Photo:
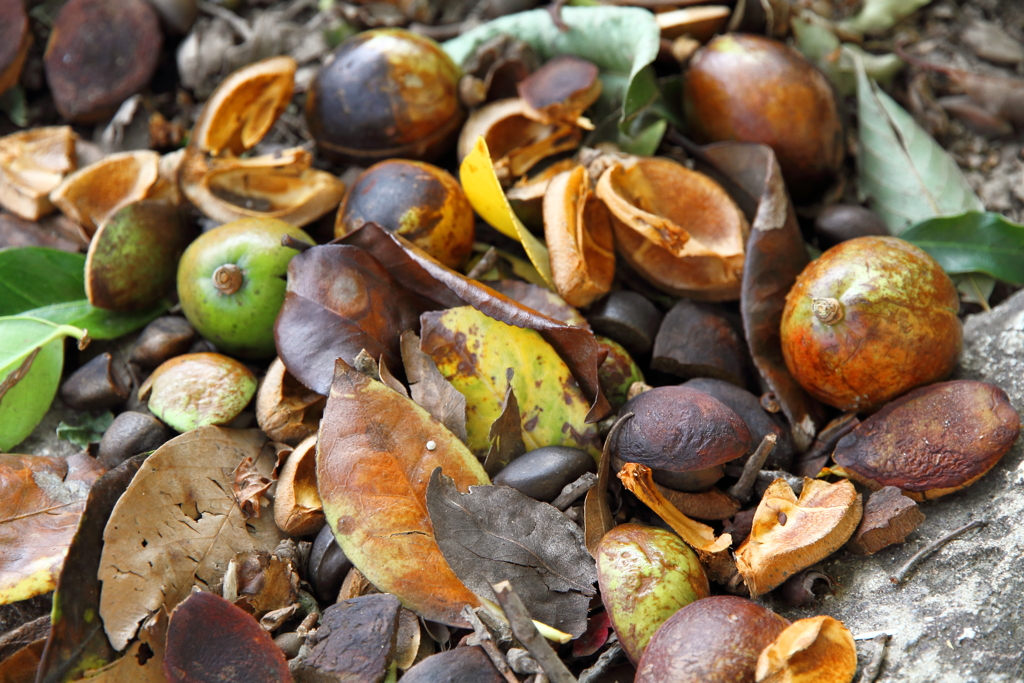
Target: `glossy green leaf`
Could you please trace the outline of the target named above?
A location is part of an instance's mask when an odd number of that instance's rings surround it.
[[[620,120],[624,126],[642,110],[656,100],[658,92],[654,71],[650,66],[658,54],[660,32],[652,14],[647,10],[625,7],[562,7],[561,18],[570,29],[564,33],[556,27],[548,9],[539,9],[505,16],[487,23],[443,44],[443,48],[457,64],[462,64],[483,43],[499,34],[507,34],[526,42],[545,60],[564,54],[574,55],[592,62],[603,71],[628,76],[628,84],[623,101]]]
[[[48,410],[59,385],[63,362],[63,339],[68,336],[81,339],[86,333],[78,328],[22,316],[0,318],[0,451],[6,451],[18,444],[29,435]]]
[[[973,273],[984,273],[994,278],[1014,284],[1024,284],[1024,225],[1013,223],[998,213],[986,212],[968,212],[963,214],[926,220],[907,229],[901,236],[927,252],[950,274]]]
[[[933,217],[954,215],[969,211],[982,211],[984,207],[955,162],[913,119],[910,115],[868,78],[861,60],[856,57],[860,149],[859,164],[859,191],[868,197],[874,210],[883,218],[893,235],[899,235],[910,225]]]
[[[588,404],[565,363],[537,331],[511,326],[488,317],[470,306],[421,315],[422,338],[421,348],[432,357],[441,372],[467,399],[467,445],[478,456],[485,455],[489,450],[491,426],[501,413],[510,380],[520,408],[523,440],[528,451],[544,446],[555,445],[569,446],[587,450],[597,458],[600,454],[596,425],[586,423]]]
[[[43,247],[24,247],[0,251],[0,316],[10,316],[53,304],[85,299],[84,280],[85,255]]]
[[[164,299],[155,305],[143,310],[126,313],[106,310],[91,305],[85,298],[78,300],[58,303],[24,312],[23,315],[61,324],[71,325],[88,331],[90,338],[100,340],[115,339],[144,326],[169,309],[170,303]]]

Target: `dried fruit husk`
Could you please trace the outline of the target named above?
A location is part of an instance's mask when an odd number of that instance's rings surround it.
[[[686,35],[700,42],[704,42],[708,40],[723,27],[730,16],[732,10],[728,7],[719,5],[711,5],[699,7],[690,7],[658,13],[655,18],[661,32],[661,38],[671,40]]]
[[[579,166],[572,171],[555,176],[548,185],[543,204],[545,236],[549,252],[553,279],[559,294],[571,305],[581,307],[586,306],[610,291],[615,269],[615,257],[610,215],[604,204],[594,196],[591,190],[590,178],[586,168]]]
[[[917,528],[926,519],[914,501],[895,487],[888,486],[870,494],[865,504],[863,517],[853,536],[845,547],[854,554],[863,555],[872,554],[883,548],[896,543],[902,543],[908,534]]]
[[[518,84],[517,90],[527,107],[527,116],[546,123],[560,123],[592,129],[594,125],[580,119],[582,113],[596,101],[602,90],[598,67],[587,60],[571,55],[560,55],[549,60],[539,69]]]
[[[736,565],[753,598],[781,585],[789,576],[823,559],[842,546],[851,537],[862,517],[862,502],[851,482],[845,480],[832,484],[819,480],[805,479],[799,500],[784,479],[776,479],[768,488],[756,510],[750,535],[736,552]]]
[[[35,221],[54,210],[49,195],[61,182],[66,174],[74,170],[76,166],[75,151],[75,136],[69,126],[56,126],[25,130],[0,138],[0,205],[26,220]]]
[[[582,136],[580,129],[573,126],[557,123],[550,124],[537,121],[527,116],[527,106],[522,99],[514,98],[494,102],[479,109],[470,116],[463,128],[458,141],[458,157],[460,162],[471,152],[479,136],[483,137],[490,152],[498,178],[506,185],[524,175],[540,161],[555,154],[572,150],[579,146]]]
[[[276,218],[301,228],[338,206],[345,192],[345,185],[332,174],[311,168],[312,154],[301,148],[290,148],[277,153],[242,159],[233,156],[209,157],[192,150],[186,151],[179,175],[182,191],[194,205],[209,217],[225,223],[248,217]]]
[[[991,469],[1017,440],[1020,432],[1020,417],[1003,390],[991,384],[969,380],[957,380],[920,388],[890,403],[863,422],[837,443],[833,458],[850,476],[870,487],[895,486],[915,500],[932,499],[969,486]]]
[[[579,162],[572,158],[557,161],[547,166],[541,171],[532,176],[524,176],[517,181],[514,186],[507,191],[506,196],[511,207],[522,222],[532,230],[537,231],[543,229],[543,199],[551,180],[560,173],[571,171],[578,166]]]
[[[160,177],[160,154],[147,150],[124,152],[110,155],[71,174],[50,194],[50,200],[68,216],[80,225],[89,237],[120,208],[129,203],[148,198],[159,198],[167,185]]]
[[[316,434],[306,439],[295,448],[288,457],[278,477],[278,483],[274,500],[274,519],[280,529],[293,536],[303,536],[315,533],[325,524],[325,517],[317,488],[316,475]]]
[[[288,372],[280,358],[276,358],[271,364],[258,390],[256,402],[256,416],[259,427],[273,440],[295,446],[308,437],[316,434],[327,398],[309,389]]]
[[[857,667],[856,645],[853,636],[843,623],[831,617],[822,615],[793,622],[769,645],[759,655],[755,672],[756,683],[849,683],[853,680]]]
[[[613,224],[618,252],[654,286],[671,294],[702,300],[721,301],[739,298],[744,258],[744,244],[750,228],[738,206],[720,186],[710,178],[668,159],[652,158],[633,158],[625,161],[614,163],[601,175],[596,188],[597,196],[604,201],[616,220]]]

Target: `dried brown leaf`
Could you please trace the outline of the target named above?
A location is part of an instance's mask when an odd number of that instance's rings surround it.
[[[401,333],[401,352],[406,374],[410,384],[411,398],[444,425],[456,436],[465,443],[466,437],[466,398],[441,374],[432,358],[420,348],[420,338],[412,330]]]
[[[241,510],[245,519],[260,516],[261,499],[273,484],[273,479],[266,476],[256,467],[252,456],[244,457],[233,472],[232,490],[236,501]]]

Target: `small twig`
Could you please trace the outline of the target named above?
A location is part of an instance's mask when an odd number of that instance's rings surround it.
[[[899,570],[894,576],[890,577],[891,582],[898,585],[904,581],[907,574],[913,570],[917,565],[932,554],[942,546],[967,531],[976,528],[984,526],[987,522],[984,520],[976,520],[950,532],[936,540],[911,557]]]
[[[466,275],[467,278],[479,280],[480,277],[494,268],[497,263],[499,256],[497,251],[494,247],[490,247],[481,258]]]
[[[608,670],[614,662],[620,658],[623,653],[620,643],[615,643],[605,651],[593,665],[582,672],[579,678],[579,683],[587,683],[598,678]]]
[[[771,433],[765,436],[755,451],[746,462],[742,473],[738,480],[727,492],[731,496],[743,504],[747,503],[750,499],[757,476],[767,458],[777,443],[777,434]]]
[[[497,600],[506,615],[514,635],[526,649],[538,662],[552,683],[577,683],[576,679],[544,638],[540,634],[520,598],[514,591],[507,580],[491,585]]]
[[[475,633],[470,639],[472,644],[480,645],[491,660],[495,667],[508,683],[521,683],[512,671],[504,656],[495,644],[489,629],[483,623],[475,610],[467,605],[462,609],[462,614],[470,623]]]
[[[883,632],[872,640],[876,643],[876,647],[871,659],[864,667],[857,683],[874,683],[878,676],[884,660],[885,651],[889,636]]]
[[[564,487],[557,498],[550,504],[562,512],[566,509],[580,497],[596,484],[598,480],[598,476],[591,472],[586,472],[577,479]]]
[[[314,245],[286,234],[281,237],[281,244],[282,246],[294,249],[300,252],[303,252],[313,247]]]

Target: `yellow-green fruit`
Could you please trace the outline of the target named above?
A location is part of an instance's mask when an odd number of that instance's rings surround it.
[[[286,235],[311,245],[315,242],[303,231],[279,220],[266,218],[246,218],[220,226],[202,235],[187,248],[178,266],[177,286],[183,312],[193,327],[225,353],[242,358],[265,358],[275,355],[274,324],[284,300],[288,264],[297,251],[281,244],[282,237]]]
[[[676,534],[662,529],[635,524],[623,524],[612,529],[601,540],[597,548],[596,557],[601,595],[613,626],[624,650],[634,663],[638,662],[650,639],[662,624],[684,606],[710,595],[708,579],[696,555]]]

